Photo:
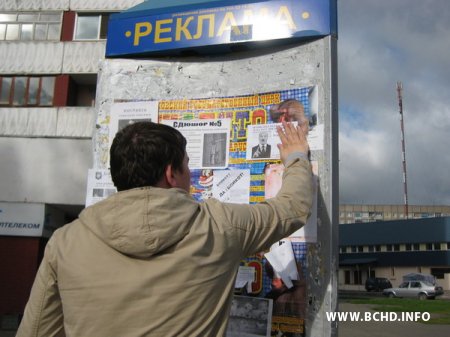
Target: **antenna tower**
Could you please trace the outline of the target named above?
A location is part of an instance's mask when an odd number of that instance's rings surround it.
[[[403,87],[402,82],[397,82],[397,90],[399,109],[400,116],[401,132],[402,157],[403,176],[404,194],[404,218],[408,220],[408,200],[407,185],[406,162],[405,140],[404,129],[403,108],[402,97],[402,93]]]

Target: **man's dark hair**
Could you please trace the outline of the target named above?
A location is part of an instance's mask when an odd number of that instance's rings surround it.
[[[110,151],[110,166],[111,176],[115,186],[120,191],[140,187],[156,185],[162,178],[168,165],[172,165],[172,170],[182,170],[183,161],[185,154],[186,140],[178,130],[166,125],[149,122],[137,122],[126,127],[117,133],[113,141]]]

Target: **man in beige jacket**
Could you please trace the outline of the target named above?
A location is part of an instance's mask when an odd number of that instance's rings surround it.
[[[307,159],[308,148],[305,129],[284,123],[284,130],[279,128],[281,158],[286,167],[282,187],[277,196],[262,203],[250,205],[223,203],[211,198],[199,204],[189,195],[190,175],[185,147],[187,140],[176,130],[164,125],[147,122],[140,122],[122,129],[116,136],[111,148],[111,170],[112,178],[119,192],[105,200],[85,209],[77,220],[57,230],[48,242],[17,337],[50,337],[54,336],[85,337],[204,336],[213,337],[225,335],[237,269],[241,260],[247,256],[267,249],[272,243],[285,237],[305,224],[312,204],[312,189],[310,164]]]

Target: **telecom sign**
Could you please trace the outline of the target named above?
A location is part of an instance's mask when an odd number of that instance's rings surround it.
[[[297,38],[307,38],[324,36],[336,33],[336,0],[278,0],[276,1],[219,1],[194,5],[167,8],[165,13],[162,9],[149,10],[141,3],[142,10],[132,10],[111,16],[109,24],[106,51],[106,56],[111,57],[148,54],[165,51],[171,51],[202,47],[261,41]]]
[[[41,237],[43,233],[45,216],[45,204],[21,203],[14,203],[0,202],[0,236],[24,236]]]

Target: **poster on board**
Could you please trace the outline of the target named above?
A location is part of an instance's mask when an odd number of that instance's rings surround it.
[[[234,296],[232,302],[229,320],[226,333],[226,337],[271,337],[272,300],[263,298],[244,296]]]
[[[226,168],[228,165],[230,119],[196,119],[192,120],[162,120],[161,123],[172,127],[180,131],[187,140],[186,151],[189,157],[189,166],[191,169],[210,168]]]
[[[323,126],[317,114],[317,87],[306,87],[273,92],[239,96],[159,101],[159,119],[163,124],[165,120],[178,121],[206,121],[226,119],[230,120],[228,153],[229,159],[225,169],[217,169],[213,167],[191,168],[191,193],[198,202],[213,197],[223,201],[239,203],[248,202],[242,199],[246,193],[250,204],[262,202],[276,194],[280,186],[284,167],[280,162],[277,145],[280,141],[276,132],[276,125],[283,121],[298,123],[307,122],[309,126],[308,139],[311,151],[323,151]],[[273,312],[271,326],[271,336],[288,335],[298,337],[306,335],[304,321],[307,307],[306,278],[307,272],[306,261],[307,243],[317,241],[317,200],[312,215],[305,227],[286,239],[291,243],[292,256],[298,277],[287,286],[264,256],[251,257],[242,267],[254,270],[237,284],[243,288],[236,290],[240,293],[273,300]],[[313,162],[314,181],[317,182],[318,166],[317,162]],[[235,321],[241,323],[243,327],[251,323],[248,318],[245,323],[242,319]],[[254,274],[254,281],[249,284],[249,276]],[[269,146],[257,148],[261,142]],[[318,183],[315,184],[316,198]]]
[[[279,188],[284,168],[280,161],[277,145],[280,141],[275,127],[284,120],[296,123],[309,123],[308,141],[311,151],[323,151],[323,125],[318,116],[318,95],[317,88],[312,86],[262,93],[255,93],[238,96],[206,98],[198,98],[137,102],[112,103],[110,123],[110,142],[120,127],[138,119],[155,121],[177,128],[187,139],[187,151],[190,158],[191,180],[191,195],[200,202],[209,198],[215,198],[224,202],[256,204],[275,196]],[[305,336],[304,319],[307,305],[306,280],[307,270],[306,261],[307,243],[317,242],[317,200],[314,202],[313,213],[306,226],[285,240],[289,240],[294,264],[298,277],[287,285],[265,256],[249,257],[250,261],[243,264],[242,269],[247,271],[242,279],[242,289],[237,289],[238,293],[272,301],[271,332],[264,331],[265,335],[289,334],[296,337]],[[94,173],[90,173],[90,180],[88,194],[91,201],[95,202],[107,197],[109,188],[103,186],[100,181],[95,181]],[[241,318],[235,317],[236,328],[246,329],[246,325]],[[315,189],[317,198],[317,178],[318,166],[317,162],[312,162],[315,175]],[[139,106],[145,106],[147,111],[140,115]]]
[[[85,206],[87,207],[92,205],[108,197],[117,192],[117,190],[112,181],[110,171],[107,169],[89,169],[88,171],[87,188]]]

